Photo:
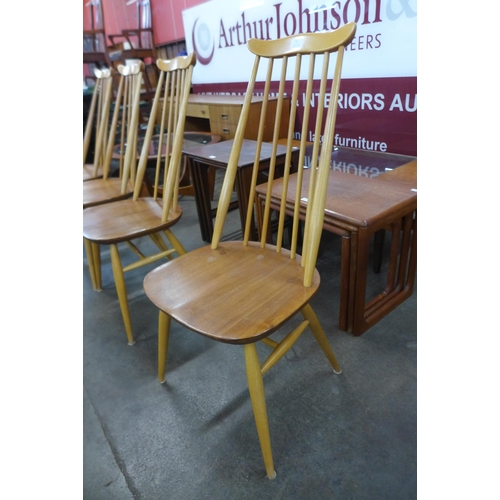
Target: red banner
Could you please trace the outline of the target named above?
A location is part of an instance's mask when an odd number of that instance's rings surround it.
[[[367,150],[380,151],[417,156],[417,77],[393,77],[386,78],[343,79],[340,88],[339,103],[335,136],[335,145],[351,147]],[[246,91],[247,83],[239,83],[203,84],[193,85],[194,93],[232,95],[243,95]],[[303,107],[305,96],[305,81],[299,95],[295,131],[296,140],[301,138]],[[329,107],[329,93],[325,97],[325,102],[318,102],[319,89],[313,89],[311,121],[315,118],[314,111],[319,106]],[[308,142],[314,139],[312,130],[308,130]],[[263,89],[256,88],[254,94],[258,95]],[[291,94],[291,84],[288,93]],[[271,90],[277,92],[277,87]]]

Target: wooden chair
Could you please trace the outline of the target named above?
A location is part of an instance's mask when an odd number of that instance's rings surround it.
[[[342,372],[309,301],[317,291],[321,279],[315,267],[322,230],[327,184],[334,133],[342,61],[345,47],[355,37],[356,25],[351,23],[333,32],[296,35],[276,40],[250,39],[247,46],[256,56],[221,193],[211,245],[195,250],[151,271],[144,280],[145,293],[159,309],[159,345],[158,376],[163,383],[171,318],[197,333],[223,343],[243,345],[249,389],[267,476],[271,479],[275,477],[262,377],[290,348],[308,325],[336,374]],[[277,146],[280,128],[287,66],[294,73],[290,119],[288,126],[287,161],[283,183],[288,184],[297,101],[303,89],[300,85],[300,71],[302,66],[308,73],[298,165],[303,165],[309,120],[316,111],[313,129],[317,138],[323,137],[323,143],[314,142],[313,161],[320,166],[312,171],[308,200],[299,200],[294,207],[281,206],[277,245],[270,245],[265,243],[266,227],[260,242],[249,241],[249,237],[267,102],[267,97],[263,102],[244,241],[221,242],[221,235],[234,184],[238,159],[249,114],[249,108],[259,65],[267,60],[267,74],[263,94],[268,97],[273,66],[281,63],[278,105],[274,129],[273,148]],[[268,337],[299,312],[304,320],[279,343]],[[292,245],[290,250],[285,250],[282,245],[285,214],[285,208],[294,212]],[[296,253],[300,203],[307,207],[301,257]],[[257,341],[262,341],[273,350],[266,361],[260,366],[256,348]],[[312,92],[318,92],[318,102],[325,102],[325,95],[329,93],[329,108],[310,109]],[[332,53],[338,53],[332,74],[329,65]],[[268,224],[270,199],[266,203],[264,224]],[[274,162],[270,165],[269,178],[274,179]],[[331,85],[327,90],[327,79],[333,77]],[[303,169],[299,168],[299,190]]]
[[[94,289],[99,290],[101,286],[99,246],[105,244],[110,245],[113,274],[129,345],[134,343],[132,328],[125,284],[124,273],[166,258],[172,258],[174,252],[181,256],[185,251],[170,229],[181,218],[182,210],[178,204],[179,174],[182,157],[183,135],[193,68],[196,62],[195,54],[178,57],[172,60],[157,60],[160,73],[156,94],[141,152],[135,184],[133,198],[103,205],[91,207],[83,211],[83,233],[90,273]],[[151,187],[151,196],[144,196],[143,182],[147,175],[146,170],[151,143],[158,114],[160,115],[160,133],[158,147],[161,152],[163,146],[170,154],[157,156]],[[123,268],[118,247],[122,243],[126,243],[140,259]],[[160,251],[156,254],[145,256],[135,241],[148,235]],[[162,233],[166,236],[171,248],[165,242]],[[168,105],[162,105],[162,112],[158,113],[162,101]]]
[[[83,41],[83,64],[88,66],[90,69],[99,68],[108,68],[112,67],[112,62],[108,50],[104,25],[104,18],[101,0],[90,0],[83,6],[89,8],[86,17],[84,14],[84,20]]]
[[[122,46],[121,50],[117,51],[114,55],[124,62],[128,60],[141,60],[145,65],[143,76],[142,98],[146,100],[152,105],[152,101],[155,94],[155,89],[159,74],[156,64],[158,58],[154,41],[154,36],[150,0],[129,0],[126,4],[127,6],[134,5],[136,12],[135,16],[137,20],[137,24],[136,28],[122,30],[120,34],[114,34],[108,35],[108,38],[114,46]]]
[[[106,116],[102,125],[105,129],[98,138],[100,142],[96,145],[96,153],[99,163],[95,163],[92,175],[96,177],[98,165],[102,162],[102,178],[88,180],[83,183],[83,209],[90,207],[131,197],[133,193],[137,160],[137,146],[139,123],[140,92],[143,64],[139,63],[126,66],[119,65],[120,80],[110,126]],[[113,159],[119,162],[118,177],[110,177],[111,164]]]
[[[113,87],[113,80],[112,69],[106,68],[101,70],[96,68],[94,72],[96,79],[84,133],[83,146],[83,180],[86,181],[103,177],[103,166],[105,157],[104,153],[106,149],[107,134],[109,127],[109,116]],[[86,163],[90,156],[92,159],[92,163]],[[90,151],[91,141],[93,145],[92,151]]]

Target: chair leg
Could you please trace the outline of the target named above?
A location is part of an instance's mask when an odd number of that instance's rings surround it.
[[[160,310],[159,314],[158,331],[158,378],[161,384],[165,382],[165,376],[166,362],[168,347],[169,335],[171,318],[167,314]]]
[[[92,243],[93,257],[94,273],[95,277],[96,285],[97,286],[96,291],[102,291],[101,265],[100,245],[96,243]]]
[[[168,247],[164,241],[159,233],[154,233],[149,235],[151,239],[160,250],[161,251],[168,251]],[[167,258],[172,259],[171,255],[168,255]]]
[[[273,479],[277,476],[274,469],[271,446],[265,398],[261,369],[255,344],[246,344],[244,347],[248,385],[258,434],[268,479]]]
[[[175,236],[171,230],[168,229],[164,231],[164,233],[168,240],[179,256],[186,254],[186,251],[180,242]]]
[[[112,244],[110,247],[112,266],[114,278],[120,306],[128,340],[128,345],[133,345],[135,342],[132,333],[132,328],[129,309],[126,289],[124,275],[119,254],[118,249],[116,244]]]
[[[320,346],[333,368],[334,372],[338,374],[342,373],[341,368],[330,346],[322,328],[310,304],[306,304],[301,311],[303,317],[309,321],[309,326],[316,340]]]
[[[84,243],[87,259],[89,270],[89,272],[92,284],[94,291],[96,290],[96,286],[94,268],[92,245],[90,241],[84,238]]]
[[[98,253],[99,260],[96,265],[95,258],[96,254],[95,254],[93,246],[94,244],[88,240],[84,238],[84,242],[87,259],[89,268],[89,272],[91,279],[92,284],[94,291],[102,291],[101,281],[100,276],[100,254]],[[96,270],[98,264],[99,270],[98,276],[96,276]]]

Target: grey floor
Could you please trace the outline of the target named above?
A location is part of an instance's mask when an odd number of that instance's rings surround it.
[[[242,347],[218,344],[173,323],[167,365],[167,383],[157,382],[157,310],[143,293],[142,280],[151,268],[133,271],[126,278],[136,344],[128,347],[112,277],[108,248],[102,250],[103,292],[93,292],[84,255],[83,270],[83,397],[83,497],[88,500],[164,499],[179,500],[223,499],[240,500],[275,499],[405,500],[417,498],[417,293],[359,338],[338,329],[338,308],[340,245],[338,237],[325,232],[317,265],[323,282],[312,303],[344,372],[336,376],[308,330],[289,352],[264,378],[276,479],[266,479],[246,383]],[[203,246],[193,197],[181,198],[184,215],[174,231],[188,251]],[[226,239],[239,238],[237,213],[232,212],[224,234]],[[369,289],[375,290],[383,280],[383,267],[381,275],[370,274]],[[268,348],[258,345],[262,362]],[[149,241],[140,242],[147,249]]]

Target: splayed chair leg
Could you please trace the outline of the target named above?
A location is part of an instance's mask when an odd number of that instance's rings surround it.
[[[97,264],[95,261],[96,254],[93,247],[94,245],[92,242],[84,238],[84,242],[87,259],[92,285],[94,291],[102,291],[101,281],[100,276],[100,255],[98,252],[97,257],[99,258]],[[96,266],[99,266],[99,275],[96,274]]]
[[[165,376],[166,362],[168,347],[169,335],[171,318],[167,314],[162,311],[159,312],[158,333],[158,378],[161,384],[165,382]]]
[[[135,342],[133,338],[132,329],[126,289],[124,275],[119,254],[118,249],[116,244],[111,244],[110,249],[113,273],[118,297],[129,345],[133,345]]]
[[[276,478],[276,473],[274,469],[271,446],[266,405],[261,369],[255,344],[246,344],[244,347],[248,385],[256,424],[267,476],[270,480]]]
[[[101,265],[101,255],[100,251],[101,249],[100,245],[96,243],[92,243],[91,246],[92,246],[93,256],[94,273],[96,284],[96,291],[102,291]]]
[[[338,374],[342,373],[341,368],[330,346],[318,319],[311,306],[308,304],[300,311],[305,319],[309,320],[309,326],[316,340],[325,354],[333,368],[334,372]]]
[[[186,254],[186,251],[180,242],[173,233],[170,229],[168,229],[164,231],[164,233],[168,240],[179,256]]]

